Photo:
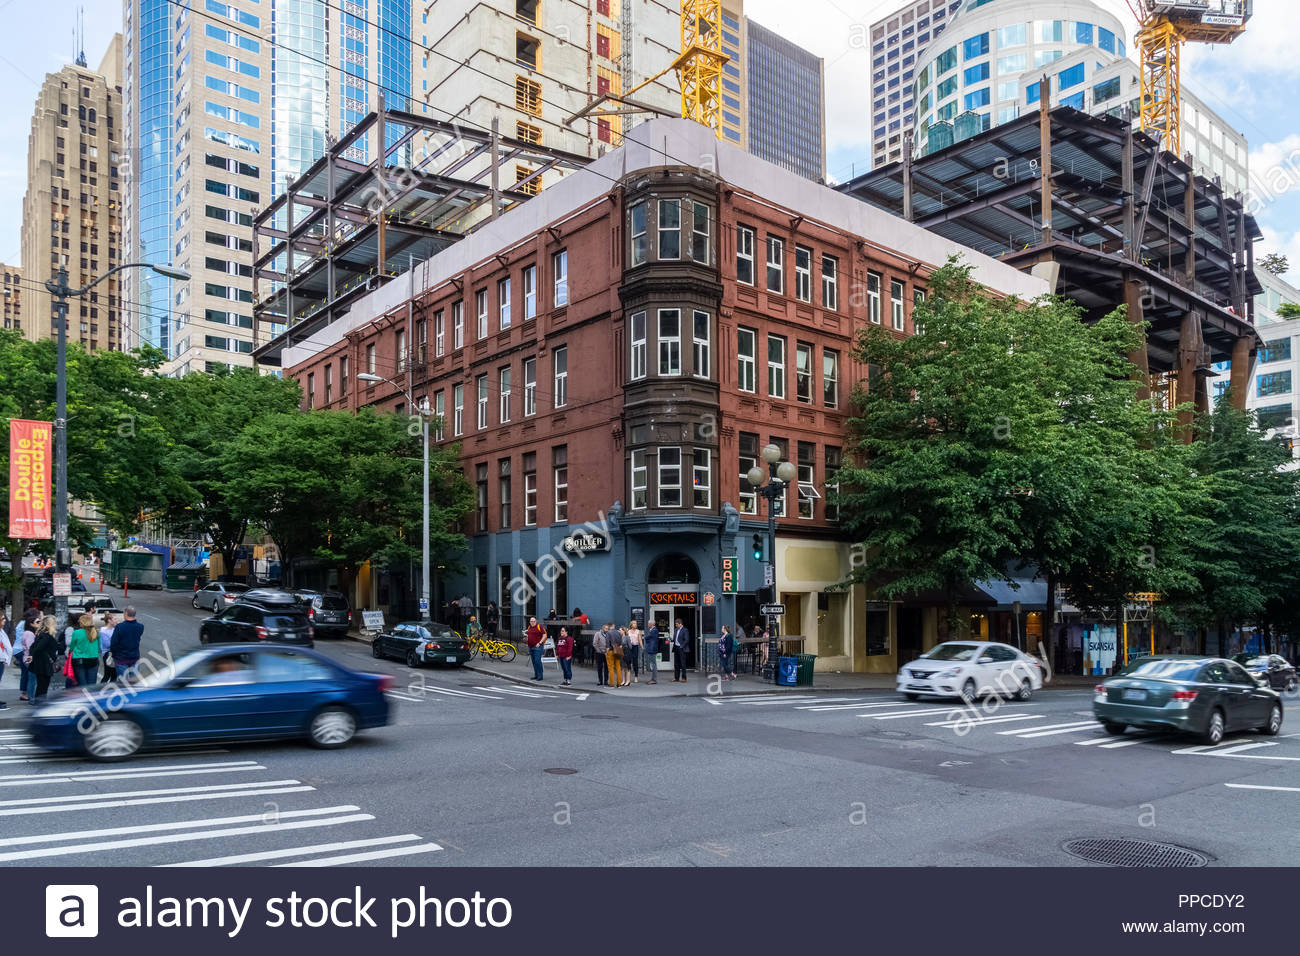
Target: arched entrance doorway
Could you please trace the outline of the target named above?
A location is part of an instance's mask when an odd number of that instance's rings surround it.
[[[681,618],[691,635],[685,661],[687,668],[694,668],[699,637],[700,571],[695,561],[682,553],[664,553],[652,563],[647,574],[648,616],[658,627],[661,637],[660,666],[671,669],[676,651],[672,646],[676,618]]]

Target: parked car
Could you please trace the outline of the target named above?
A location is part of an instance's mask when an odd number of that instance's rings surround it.
[[[118,607],[114,598],[107,594],[76,593],[68,598],[68,605],[70,613],[80,609],[82,613],[91,613],[96,627],[103,626],[106,613],[113,613],[119,621],[123,616],[123,610]]]
[[[397,624],[389,631],[381,632],[371,644],[373,657],[404,660],[411,668],[433,663],[440,663],[461,665],[470,659],[469,642],[447,625],[435,622],[412,621]]]
[[[347,598],[342,592],[331,590],[322,592],[308,589],[294,589],[290,591],[306,606],[308,615],[315,628],[317,635],[326,636],[346,637],[351,625],[351,611]]]
[[[389,705],[385,692],[394,680],[388,676],[354,672],[311,650],[265,645],[243,645],[199,650],[138,680],[125,697],[116,685],[62,695],[36,710],[28,726],[36,745],[51,751],[84,752],[98,760],[123,760],[144,748],[225,740],[256,740],[303,737],[319,748],[336,748],[349,742],[358,730],[383,726],[389,722]]]
[[[897,677],[897,689],[906,699],[915,700],[921,696],[958,697],[968,702],[984,696],[998,696],[1027,701],[1043,684],[1044,669],[1038,659],[1009,645],[995,642],[967,641],[951,641],[937,645],[915,660],[903,665]]]
[[[1296,668],[1280,655],[1272,654],[1240,654],[1232,659],[1247,670],[1250,674],[1276,690],[1295,691],[1298,685],[1297,672]]]
[[[271,642],[313,647],[314,629],[302,605],[290,593],[265,589],[253,589],[240,594],[238,600],[200,623],[199,636],[201,644]]]
[[[48,572],[46,576],[40,579],[36,586],[36,596],[40,610],[44,613],[51,613],[54,607],[55,601],[52,572]],[[70,602],[76,595],[88,593],[84,583],[74,575],[71,579],[71,589]]]
[[[218,611],[234,601],[240,595],[250,590],[247,585],[231,582],[211,582],[194,594],[192,605],[195,609],[203,608],[214,611]]]
[[[1283,707],[1279,693],[1262,685],[1235,661],[1189,655],[1156,655],[1133,661],[1118,674],[1095,687],[1093,713],[1108,733],[1120,735],[1130,726],[1199,734],[1206,744],[1217,745],[1228,732],[1254,729],[1271,736],[1279,733],[1283,722]]]

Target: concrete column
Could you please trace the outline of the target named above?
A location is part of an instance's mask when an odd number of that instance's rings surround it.
[[[1142,327],[1145,320],[1142,302],[1142,285],[1136,278],[1126,278],[1124,282],[1124,295],[1129,322]],[[1134,377],[1141,383],[1138,393],[1139,400],[1146,401],[1150,396],[1150,374],[1148,354],[1144,337],[1142,345],[1128,355],[1129,360],[1135,367]]]
[[[1186,313],[1181,323],[1178,353],[1176,400],[1178,406],[1197,403],[1196,386],[1196,372],[1201,352],[1201,332],[1199,318],[1193,313]],[[1193,424],[1194,418],[1192,411],[1184,410],[1179,413],[1179,421],[1183,431],[1183,440],[1189,444],[1194,438]]]
[[[1234,344],[1231,361],[1230,382],[1231,401],[1234,408],[1244,411],[1251,379],[1252,364],[1251,353],[1254,337],[1250,335],[1240,335]]]

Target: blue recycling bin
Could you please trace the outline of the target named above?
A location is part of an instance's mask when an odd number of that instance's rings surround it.
[[[786,686],[796,686],[798,674],[798,661],[796,657],[790,656],[783,656],[778,659],[777,685]]]

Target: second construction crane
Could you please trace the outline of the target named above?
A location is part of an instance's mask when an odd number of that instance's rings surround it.
[[[1244,32],[1252,13],[1253,0],[1127,0],[1139,26],[1137,41],[1141,66],[1141,130],[1161,135],[1164,149],[1181,156],[1181,84],[1180,61],[1182,45],[1187,42],[1230,44]]]

